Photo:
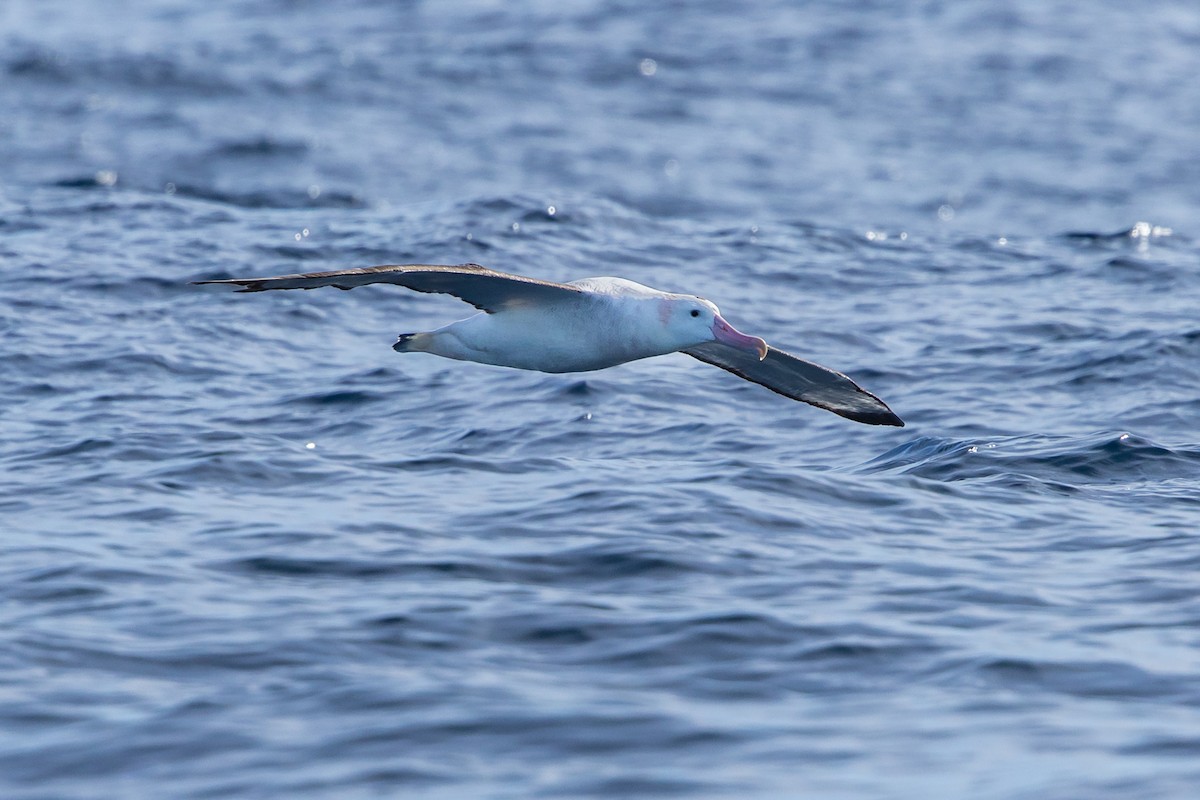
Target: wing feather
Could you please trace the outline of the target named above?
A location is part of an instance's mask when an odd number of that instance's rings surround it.
[[[861,423],[903,427],[905,423],[878,398],[860,387],[846,375],[811,362],[806,361],[770,346],[766,358],[760,361],[757,355],[716,342],[709,342],[681,351],[697,359],[719,367],[789,398],[808,403]]]
[[[195,284],[226,284],[241,287],[238,291],[251,292],[282,289],[309,289],[330,286],[346,290],[373,283],[395,284],[420,292],[449,294],[463,300],[488,313],[521,304],[554,302],[581,295],[585,291],[577,287],[492,270],[477,264],[456,265],[386,265],[321,272],[294,274],[273,277],[196,281]]]

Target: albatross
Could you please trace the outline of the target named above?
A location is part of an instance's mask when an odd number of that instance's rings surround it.
[[[904,423],[885,403],[843,374],[769,346],[763,339],[741,333],[725,320],[714,303],[694,295],[664,292],[618,277],[598,277],[558,283],[501,272],[475,264],[454,265],[387,265],[270,277],[195,281],[199,284],[234,285],[242,292],[333,287],[345,290],[373,283],[395,284],[420,292],[449,294],[474,306],[481,312],[432,331],[401,334],[392,347],[400,353],[423,352],[454,359],[550,373],[590,371],[677,351],[728,371],[786,397],[808,403],[859,423],[902,427]]]

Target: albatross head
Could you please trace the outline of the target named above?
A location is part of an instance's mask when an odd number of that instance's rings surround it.
[[[699,297],[680,295],[665,301],[662,315],[669,334],[675,340],[682,342],[678,350],[707,342],[714,341],[742,350],[755,353],[761,361],[767,356],[768,346],[763,339],[741,333],[722,318],[717,307],[709,301]]]

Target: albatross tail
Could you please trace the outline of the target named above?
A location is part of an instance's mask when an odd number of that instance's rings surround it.
[[[403,353],[406,352],[428,352],[427,348],[430,335],[429,333],[410,333],[408,334],[400,334],[397,340],[392,346],[395,351]]]

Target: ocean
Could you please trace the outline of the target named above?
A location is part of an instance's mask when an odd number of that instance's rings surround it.
[[[1200,780],[1200,9],[1183,3],[905,2],[242,2],[9,0],[0,11],[0,797],[27,800],[138,798],[1037,798],[1192,798]],[[906,428],[858,425],[677,354],[590,373],[545,375],[391,351],[397,333],[431,329],[474,312],[458,300],[386,287],[238,295],[189,282],[395,263],[467,263],[558,281],[609,274],[710,298],[738,329],[849,375],[890,404]]]

